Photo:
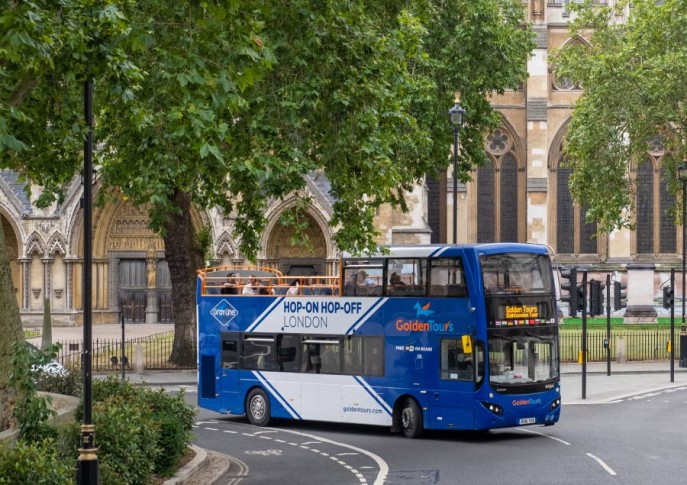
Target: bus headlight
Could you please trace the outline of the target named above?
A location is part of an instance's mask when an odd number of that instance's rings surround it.
[[[561,400],[559,397],[552,402],[550,406],[550,410],[553,411],[560,407],[561,401]]]
[[[480,403],[488,410],[494,414],[498,416],[502,416],[503,414],[503,409],[500,405],[484,401]]]

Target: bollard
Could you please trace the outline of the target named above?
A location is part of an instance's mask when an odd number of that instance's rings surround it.
[[[136,373],[141,374],[143,373],[145,366],[145,359],[143,350],[142,345],[138,342],[135,349],[135,367]]]
[[[617,346],[617,362],[620,363],[626,363],[626,359],[624,345],[624,338],[621,336],[618,337]]]

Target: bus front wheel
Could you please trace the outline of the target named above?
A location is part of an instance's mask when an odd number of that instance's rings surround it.
[[[423,429],[423,418],[422,411],[416,400],[412,398],[407,398],[404,402],[401,411],[401,426],[404,435],[409,438],[418,438],[422,435]]]
[[[259,388],[254,388],[249,394],[246,401],[246,415],[251,424],[262,427],[269,424],[271,417],[270,401],[265,392]]]

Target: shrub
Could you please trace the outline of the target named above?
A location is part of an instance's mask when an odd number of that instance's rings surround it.
[[[125,401],[118,396],[95,403],[93,411],[99,462],[101,466],[101,482],[114,485],[146,483],[152,476],[154,471],[154,464],[161,450],[156,449],[158,428],[152,420],[148,410],[136,401]]]
[[[12,448],[0,447],[0,485],[33,485],[39,483],[55,485],[65,485],[72,484],[75,476],[74,464],[58,460],[58,447],[53,439],[48,439],[43,441],[30,443],[21,440]]]
[[[93,382],[94,409],[93,413],[96,430],[96,443],[104,484],[141,483],[153,473],[163,476],[171,475],[192,439],[191,431],[195,410],[184,401],[183,392],[175,396],[167,394],[161,389],[155,390],[142,386],[134,386],[129,381],[122,382],[113,375]],[[81,422],[83,410],[81,406],[77,409],[77,420]]]
[[[13,355],[11,360],[12,370],[9,380],[9,384],[17,389],[18,400],[13,410],[13,417],[19,425],[19,438],[26,441],[39,442],[47,438],[52,438],[56,437],[56,431],[48,425],[48,419],[57,413],[50,408],[51,398],[47,396],[37,396],[37,380],[41,373],[40,366],[53,358],[59,347],[54,347],[43,353],[33,354],[30,347],[22,341],[13,343]]]
[[[38,390],[53,393],[77,397],[81,396],[83,384],[83,378],[80,369],[73,367],[65,367],[65,371],[61,373],[50,374],[48,373],[42,373],[38,378],[37,382]]]

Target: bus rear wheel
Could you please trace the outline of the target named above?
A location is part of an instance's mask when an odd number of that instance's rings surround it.
[[[259,388],[254,388],[248,395],[246,402],[246,414],[249,421],[253,425],[262,427],[268,425],[271,419],[271,408],[269,398],[263,390]]]
[[[422,411],[416,400],[412,398],[407,398],[404,402],[401,411],[401,427],[404,435],[409,438],[419,438],[423,432],[423,418]]]

